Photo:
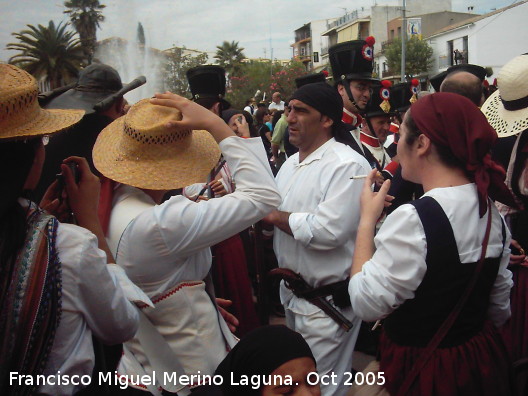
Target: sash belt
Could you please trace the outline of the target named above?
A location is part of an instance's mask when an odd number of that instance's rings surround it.
[[[286,287],[292,291],[295,296],[306,300],[319,308],[347,332],[353,327],[353,324],[338,310],[329,302],[324,298],[331,295],[335,305],[341,308],[345,308],[351,306],[348,290],[348,285],[349,279],[314,288],[309,285],[300,275],[288,269],[282,268],[277,268],[269,271],[268,276],[277,277],[284,280]]]

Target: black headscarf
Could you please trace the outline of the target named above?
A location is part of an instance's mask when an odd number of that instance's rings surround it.
[[[225,396],[238,395],[259,395],[259,389],[252,389],[251,384],[245,387],[241,385],[231,385],[231,375],[235,383],[239,383],[242,375],[250,377],[256,374],[260,377],[270,374],[283,364],[297,358],[308,357],[315,361],[309,346],[301,335],[283,325],[259,327],[246,335],[229,353],[217,368],[215,374],[223,377],[222,391]]]
[[[339,124],[342,118],[343,104],[342,98],[336,90],[328,84],[324,82],[306,84],[295,91],[290,100],[298,100],[314,108],[322,114],[327,116],[334,121],[334,125]]]

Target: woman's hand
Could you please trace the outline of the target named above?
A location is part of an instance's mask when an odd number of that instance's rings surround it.
[[[178,130],[186,130],[190,129],[197,130],[208,130],[218,143],[227,137],[236,135],[222,119],[212,112],[201,106],[183,97],[166,91],[164,94],[156,93],[154,98],[150,100],[152,104],[176,108],[182,113],[182,120],[177,120],[171,121],[165,125],[169,128],[174,128]]]
[[[71,210],[67,203],[65,190],[64,192],[57,180],[56,179],[48,188],[45,193],[39,205],[39,207],[55,217],[61,222],[64,223],[71,221]]]
[[[360,201],[361,205],[361,213],[360,222],[375,224],[378,219],[381,215],[384,208],[390,206],[394,197],[387,194],[390,187],[390,180],[385,180],[381,186],[380,190],[377,192],[372,192],[372,186],[375,182],[378,172],[375,168],[366,176]]]
[[[513,247],[512,252],[510,256],[510,260],[509,264],[510,266],[517,265],[528,266],[527,258],[524,250],[517,241],[512,239],[511,242],[511,247]],[[518,254],[514,254],[514,252],[517,253],[518,251]]]
[[[85,225],[92,224],[98,217],[98,209],[100,189],[100,182],[98,177],[92,173],[85,158],[79,157],[69,157],[63,161],[61,168],[64,178],[68,204],[74,214],[79,225],[91,229]],[[79,182],[76,183],[71,169],[65,163],[76,163],[79,174]]]

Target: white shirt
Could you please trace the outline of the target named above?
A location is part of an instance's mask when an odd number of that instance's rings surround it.
[[[269,110],[275,109],[279,111],[283,111],[284,109],[285,102],[284,101],[280,101],[278,104],[272,101],[268,107]]]
[[[375,238],[376,251],[371,259],[364,264],[361,271],[352,277],[349,284],[349,292],[354,313],[366,321],[373,321],[387,316],[406,300],[414,298],[415,291],[421,283],[427,268],[425,260],[427,253],[426,238],[422,224],[414,206],[405,203],[388,216]],[[477,191],[475,183],[446,188],[436,188],[423,195],[433,197],[440,205],[446,214],[452,226],[461,262],[466,263],[474,263],[479,260],[487,222],[487,214],[479,219]],[[486,257],[497,257],[503,252],[500,268],[490,296],[489,317],[497,327],[504,323],[510,315],[510,306],[509,297],[512,284],[512,274],[507,268],[509,260],[509,248],[511,236],[508,231],[504,249],[502,243],[502,230],[501,217],[492,204],[493,215],[489,243],[487,248]]]
[[[311,286],[316,287],[345,279],[348,275],[354,248],[354,244],[359,218],[359,199],[364,180],[350,180],[351,176],[368,174],[370,166],[364,158],[349,147],[336,141],[332,138],[308,156],[300,164],[298,153],[289,158],[282,166],[277,176],[277,184],[283,200],[279,210],[290,212],[289,221],[293,237],[275,227],[274,248],[280,266],[301,274]],[[296,299],[297,312],[318,310],[318,308],[304,300]],[[287,303],[293,296],[286,288],[281,288],[281,296],[283,303]]]
[[[158,206],[142,191],[133,187],[122,185],[116,191],[109,229],[109,239],[113,249],[120,243],[116,257],[117,263],[124,268],[128,276],[153,300],[183,282],[202,281],[211,268],[211,252],[209,247],[237,233],[259,220],[280,204],[280,197],[268,164],[266,155],[260,138],[245,139],[230,137],[223,140],[220,144],[224,157],[237,182],[236,189],[233,193],[217,199],[194,202],[182,196],[175,196]],[[182,363],[190,373],[213,374],[215,368],[227,353],[223,342],[218,320],[214,316],[216,311],[208,312],[210,324],[207,330],[215,341],[209,344],[207,339],[200,339],[200,328],[193,339],[195,346],[184,348],[187,355],[182,357]],[[182,349],[181,325],[192,315],[199,318],[204,316],[190,299],[178,307],[170,306],[145,312],[153,324],[163,322],[163,327],[158,329],[178,357]],[[133,219],[122,234],[116,230],[124,206],[125,200],[133,198],[144,206],[143,211]],[[129,343],[135,350],[136,355],[150,375],[153,366],[147,364],[141,347],[135,338]],[[186,338],[195,330],[185,327]],[[172,294],[171,298],[179,297],[180,292]],[[166,315],[168,309],[174,310]],[[169,297],[163,302],[170,302]]]
[[[236,137],[230,137],[219,143],[227,163],[237,181],[236,191],[221,198],[205,201],[193,202],[182,196],[173,197],[161,205],[157,205],[142,191],[133,187],[123,185],[118,188],[114,197],[114,206],[131,194],[143,195],[146,201],[151,201],[152,207],[146,210],[133,220],[121,239],[116,260],[125,270],[132,281],[142,288],[149,297],[159,294],[180,282],[188,280],[203,280],[208,273],[211,263],[211,255],[209,247],[248,227],[266,215],[281,202],[279,197],[260,138],[243,139]]]
[[[121,343],[133,337],[137,329],[139,317],[137,310],[126,298],[113,273],[109,272],[105,253],[99,249],[97,239],[94,234],[83,228],[74,225],[61,223],[58,227],[56,245],[62,267],[62,315],[46,367],[43,374],[56,376],[59,370],[62,376],[81,375],[91,376],[94,365],[94,353],[92,339],[92,332],[103,342],[110,345]],[[40,393],[51,395],[71,395],[85,386],[67,385],[47,385],[38,387]]]

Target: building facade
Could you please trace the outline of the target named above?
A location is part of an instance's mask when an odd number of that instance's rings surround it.
[[[329,19],[311,21],[295,31],[295,42],[291,45],[292,49],[292,57],[300,60],[305,66],[307,71],[318,71],[322,69],[325,64],[322,59],[322,50],[328,47],[328,38],[322,35],[323,31],[327,28],[328,24],[333,23],[335,18]]]
[[[528,0],[524,0],[493,12],[468,19],[462,22],[451,25],[432,34],[426,38],[434,51],[434,61],[430,75],[446,70],[449,66],[459,63],[469,63],[492,68],[493,72],[492,78],[500,71],[501,67],[514,57],[528,52],[528,25],[525,20],[528,13]]]

